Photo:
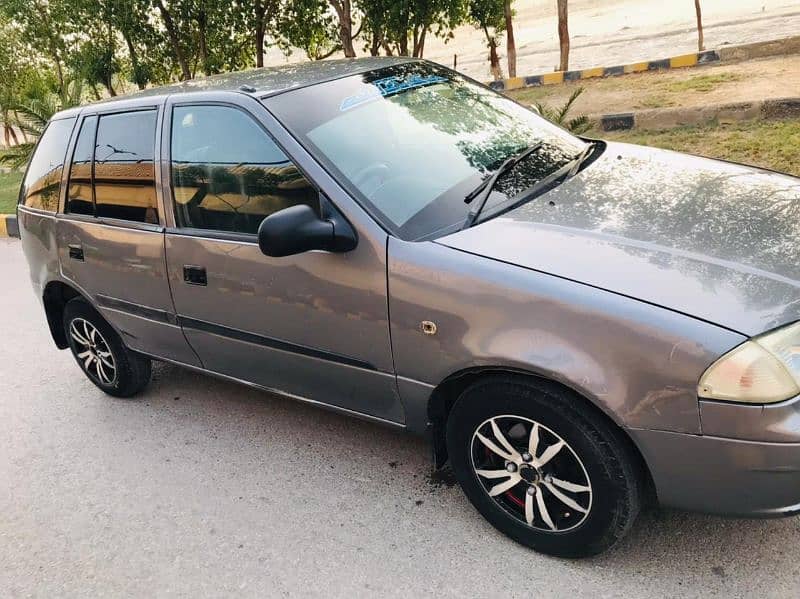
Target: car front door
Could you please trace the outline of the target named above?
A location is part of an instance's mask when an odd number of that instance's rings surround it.
[[[173,225],[166,232],[167,268],[179,322],[206,370],[288,394],[401,424],[404,414],[396,390],[389,335],[386,278],[386,239],[356,220],[351,223],[360,237],[355,250],[340,254],[315,250],[284,258],[266,257],[259,249],[256,232],[263,218],[276,211],[303,202],[319,212],[324,197],[306,170],[301,170],[266,128],[277,126],[260,103],[247,97],[248,106],[217,102],[168,102],[164,134],[165,156],[170,156],[168,188],[171,192]]]

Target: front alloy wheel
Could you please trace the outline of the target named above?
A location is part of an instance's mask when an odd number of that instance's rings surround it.
[[[578,526],[587,518],[592,506],[592,488],[584,465],[567,442],[547,427],[538,422],[521,416],[502,415],[485,420],[475,431],[472,442],[472,459],[473,467],[487,493],[501,508],[535,528],[547,531],[566,531]]]
[[[583,557],[601,553],[612,546],[627,533],[638,515],[642,499],[642,476],[638,458],[623,432],[585,399],[554,383],[536,378],[510,375],[480,380],[464,390],[449,412],[446,428],[446,443],[453,471],[469,500],[493,526],[513,539],[540,552],[563,557]]]

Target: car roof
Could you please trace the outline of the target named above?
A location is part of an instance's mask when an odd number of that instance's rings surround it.
[[[386,67],[419,60],[406,57],[364,57],[366,58],[313,61],[289,64],[283,66],[258,68],[239,72],[224,73],[158,87],[150,88],[133,93],[106,99],[90,104],[90,106],[105,105],[136,99],[206,91],[228,91],[245,92],[261,98],[295,88],[302,87]],[[78,112],[81,108],[72,108],[59,113],[54,118],[65,118]]]

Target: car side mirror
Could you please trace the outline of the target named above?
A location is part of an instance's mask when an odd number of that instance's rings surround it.
[[[352,226],[333,208],[327,210],[326,218],[320,218],[311,207],[305,204],[299,204],[278,211],[266,217],[259,226],[258,241],[261,252],[270,257],[283,257],[297,254],[316,249],[334,252],[346,252],[356,248],[357,238]]]

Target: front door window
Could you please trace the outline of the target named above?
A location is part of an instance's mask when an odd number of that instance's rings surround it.
[[[235,108],[215,105],[175,106],[172,121],[172,177],[177,225],[183,227],[250,234],[255,234],[264,218],[276,211],[298,204],[306,204],[318,211],[318,194],[309,182],[270,137],[250,116]]]

